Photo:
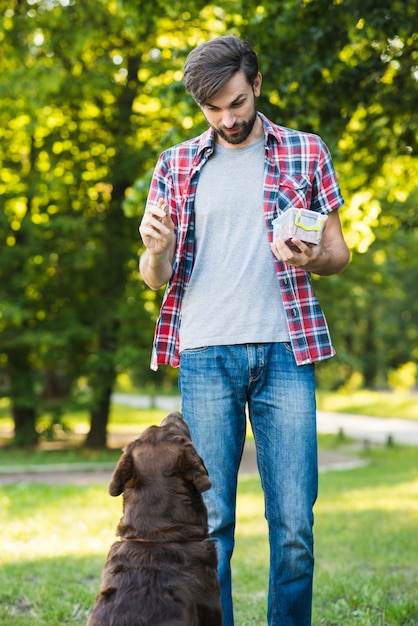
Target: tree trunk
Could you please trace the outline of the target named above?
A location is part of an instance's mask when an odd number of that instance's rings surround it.
[[[8,371],[10,378],[10,397],[12,409],[12,414],[14,422],[14,437],[13,444],[19,446],[26,446],[36,444],[38,440],[38,434],[36,430],[37,407],[36,394],[34,388],[33,373],[29,361],[29,355],[25,347],[8,350]]]
[[[14,433],[13,444],[16,446],[26,446],[35,445],[38,441],[38,434],[35,427],[36,423],[36,412],[34,408],[28,407],[17,406],[13,403],[12,408],[12,414],[14,422]]]
[[[109,418],[112,388],[110,387],[103,390],[102,395],[99,399],[95,408],[90,411],[90,429],[85,442],[86,447],[93,448],[106,448],[107,444],[107,427]]]
[[[374,333],[374,327],[373,320],[367,320],[367,328],[364,339],[363,350],[364,357],[363,358],[363,366],[364,386],[367,388],[372,388],[376,380],[377,365],[376,352],[376,347]]]

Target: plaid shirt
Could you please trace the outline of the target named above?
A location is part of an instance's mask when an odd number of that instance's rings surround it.
[[[159,364],[169,364],[174,367],[179,366],[179,336],[182,300],[193,270],[194,253],[195,197],[200,171],[214,150],[214,131],[209,129],[201,135],[171,148],[162,153],[157,163],[152,180],[147,204],[154,204],[161,196],[168,202],[176,231],[177,243],[172,277],[167,285],[156,327],[151,365],[155,371]],[[326,146],[318,136],[293,130],[273,124],[263,115],[259,113],[264,125],[265,145],[264,210],[267,233],[270,243],[273,235],[271,222],[278,214],[278,210],[284,210],[291,206],[308,209],[326,214],[340,207],[343,202],[330,155]],[[312,287],[309,273],[281,262],[272,255],[280,285],[290,338],[296,362],[301,365],[329,358],[335,354],[324,315]]]

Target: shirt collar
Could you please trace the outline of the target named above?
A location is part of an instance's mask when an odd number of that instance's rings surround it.
[[[282,138],[280,129],[277,125],[273,125],[264,114],[257,112],[263,123],[264,129],[265,145],[269,145],[269,136],[274,137],[278,144],[282,144]],[[198,156],[200,157],[208,150],[213,151],[215,142],[215,131],[211,128],[200,135],[198,150]]]
[[[214,147],[215,139],[215,134],[214,129],[210,128],[199,136],[200,137],[197,154],[199,158],[207,151],[213,152]]]
[[[269,143],[269,137],[274,137],[278,144],[282,144],[282,138],[281,134],[280,129],[277,125],[273,125],[267,117],[263,113],[257,112],[262,121],[264,126],[265,145],[267,146]]]

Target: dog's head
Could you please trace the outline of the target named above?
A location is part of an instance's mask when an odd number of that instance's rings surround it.
[[[211,485],[207,471],[202,460],[197,453],[192,443],[189,429],[187,424],[180,413],[172,412],[166,416],[159,426],[151,426],[126,447],[113,473],[109,487],[110,495],[117,496],[123,493],[126,489],[139,488],[143,485],[159,480],[163,477],[178,476],[193,485],[197,491],[201,493],[209,489]]]

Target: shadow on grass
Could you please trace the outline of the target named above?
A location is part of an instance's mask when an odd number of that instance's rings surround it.
[[[94,604],[95,597],[99,591],[101,572],[105,557],[94,555],[77,558],[73,556],[22,561],[5,565],[0,570],[0,626],[57,626],[64,623],[68,626],[85,626]],[[265,623],[267,596],[267,579],[268,573],[263,553],[264,540],[244,539],[237,551],[234,580],[234,595],[237,623],[241,626],[258,626]]]
[[[99,590],[101,569],[103,565],[103,558],[95,556],[87,556],[82,558],[68,557],[50,558],[22,561],[3,565],[0,569],[0,625],[5,626],[28,626],[29,624],[39,626],[55,626],[64,623],[68,626],[85,625],[93,607],[95,597]]]

